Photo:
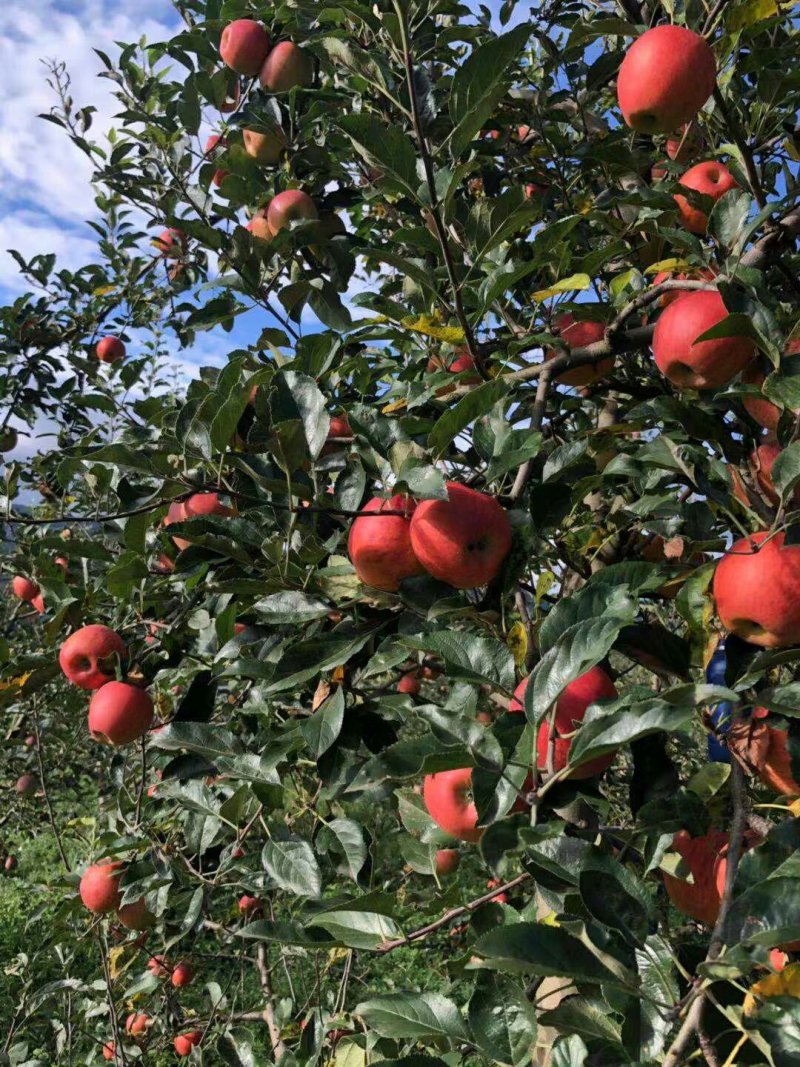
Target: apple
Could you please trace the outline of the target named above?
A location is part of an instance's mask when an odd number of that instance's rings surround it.
[[[5,858],[4,867],[5,871],[10,873],[16,868],[17,864],[16,857],[10,855]]]
[[[664,871],[663,876],[667,892],[674,907],[679,911],[701,922],[713,926],[718,916],[725,883],[727,864],[728,835],[717,830],[704,835],[693,839],[686,830],[681,830],[673,838],[672,849],[679,853],[691,873],[693,881],[688,882]]]
[[[255,215],[247,224],[245,228],[249,231],[256,240],[267,242],[272,240],[273,235],[265,215]]]
[[[587,320],[576,320],[570,312],[557,317],[553,324],[560,336],[570,349],[583,347],[603,340],[605,335],[605,324],[599,321]],[[588,364],[563,371],[556,379],[559,383],[573,387],[583,387],[591,385],[611,373],[614,366],[614,356],[599,360],[596,364]],[[551,359],[562,353],[554,350],[546,354],[546,359]]]
[[[411,518],[410,533],[412,551],[423,568],[436,578],[456,588],[469,589],[485,585],[496,576],[511,547],[511,525],[507,514],[495,498],[454,482],[447,482],[447,500],[427,500],[418,505]]]
[[[218,493],[210,492],[204,492],[192,495],[185,501],[173,501],[164,520],[165,527],[175,522],[183,522],[197,517],[210,516],[232,517],[236,514],[236,510],[221,503]],[[171,538],[180,551],[184,550],[192,543],[188,540],[178,536]]]
[[[319,217],[313,200],[307,193],[298,189],[289,189],[276,195],[270,202],[267,209],[267,221],[273,237],[292,222],[303,220],[315,220]]]
[[[465,373],[475,369],[475,361],[465,347],[459,347],[449,359],[440,355],[432,357],[427,363],[427,373],[434,373],[438,371],[445,370],[454,375],[463,374],[462,384],[467,385],[481,384],[482,378],[477,374],[469,374]],[[436,390],[436,397],[445,397],[453,391],[454,386],[450,385],[444,385]]]
[[[67,558],[63,556],[56,556],[54,559],[54,564],[62,569],[63,574],[66,575],[69,568],[69,564]]]
[[[478,816],[476,807],[471,798],[471,784],[472,768],[460,768],[458,769],[439,772],[426,776],[423,783],[423,801],[430,816],[439,827],[452,836],[468,842],[477,842],[484,831],[477,826]]]
[[[447,849],[439,849],[436,851],[434,864],[437,875],[442,876],[446,876],[456,871],[460,864],[460,853],[455,849],[449,848]]]
[[[126,347],[120,338],[113,336],[106,336],[99,341],[96,346],[95,351],[97,358],[100,362],[112,364],[120,361],[125,358],[126,351]]]
[[[583,721],[587,707],[598,700],[612,699],[617,696],[617,689],[610,677],[601,667],[595,666],[568,684],[556,702],[554,755],[553,766],[554,771],[562,771],[568,764],[572,737],[578,725]],[[578,766],[568,777],[577,780],[589,778],[603,773],[613,761],[615,754],[609,753]],[[540,723],[537,738],[537,765],[540,771],[546,771],[549,753],[550,727],[549,715]],[[525,678],[516,688],[508,712],[517,714],[524,712],[524,700],[529,678]]]
[[[38,584],[31,579],[23,576],[16,576],[12,579],[11,586],[11,590],[14,595],[24,602],[32,602],[38,595],[40,591]]]
[[[238,900],[238,908],[241,915],[247,918],[260,911],[262,907],[262,902],[260,898],[245,894]]]
[[[180,962],[173,968],[171,976],[171,984],[176,988],[180,988],[189,985],[193,980],[195,973],[193,966],[186,960]]]
[[[150,958],[147,965],[148,969],[153,976],[159,978],[165,978],[172,972],[164,956],[157,955]]]
[[[416,503],[401,495],[396,495],[387,500],[375,497],[363,508],[351,526],[348,539],[348,553],[357,575],[363,583],[385,591],[397,591],[403,579],[422,573],[424,569],[414,553],[411,543],[410,527]],[[384,511],[401,511],[400,515],[376,515]]]
[[[186,246],[186,235],[181,231],[174,228],[166,228],[154,239],[153,244],[161,253],[164,258],[169,259],[179,259],[184,254]]]
[[[738,184],[727,167],[715,161],[706,161],[696,165],[684,173],[679,180],[679,185],[710,197],[716,202],[731,189],[738,188]],[[691,233],[702,235],[707,232],[708,216],[701,209],[694,207],[682,194],[675,194],[674,199],[679,209],[679,220],[682,226]]]
[[[716,83],[716,65],[713,52],[702,36],[688,29],[674,25],[662,25],[648,30],[637,39],[626,53],[617,77],[617,94],[620,109],[628,126],[646,134],[669,133],[692,119],[712,94]]]
[[[785,532],[779,532],[773,536],[764,531],[736,541],[719,562],[715,570],[712,591],[720,621],[724,628],[752,644],[768,648],[779,648],[800,644],[800,545],[785,545]]]
[[[225,65],[239,74],[251,77],[257,75],[269,53],[271,41],[269,35],[260,23],[250,19],[237,19],[228,24],[223,31],[220,40],[220,56]]]
[[[176,1054],[180,1057],[184,1057],[190,1055],[192,1048],[200,1045],[203,1036],[201,1030],[193,1030],[175,1037],[173,1043]]]
[[[765,441],[754,450],[750,457],[749,464],[756,483],[765,499],[774,506],[778,505],[780,499],[772,481],[771,472],[774,462],[783,449],[774,441]],[[731,467],[730,471],[733,484],[734,495],[746,506],[750,506],[750,501],[740,477],[735,467]]]
[[[669,159],[679,163],[685,163],[694,155],[701,151],[704,146],[704,138],[696,125],[691,126],[687,123],[682,125],[675,135],[666,140],[666,152]]]
[[[81,688],[89,690],[97,689],[114,679],[118,663],[126,659],[126,650],[124,642],[118,634],[105,625],[91,624],[78,630],[68,637],[61,647],[59,655],[59,663],[63,672],[69,681]]]
[[[16,792],[24,796],[32,795],[36,790],[38,784],[36,778],[30,774],[24,774],[18,778],[14,787]]]
[[[500,892],[491,897],[491,901],[500,904],[508,904],[508,895],[504,892]],[[500,879],[494,878],[487,881],[487,889],[493,889],[502,884]]]
[[[107,1041],[102,1048],[102,1055],[105,1060],[117,1062],[116,1051],[116,1047],[114,1041]]]
[[[129,1014],[126,1020],[125,1027],[126,1032],[135,1039],[144,1035],[152,1024],[152,1019],[145,1014],[133,1012]]]
[[[117,918],[121,925],[130,930],[140,932],[148,929],[154,925],[156,917],[147,907],[143,898],[137,901],[121,906],[117,912]]]
[[[213,160],[214,157],[227,148],[229,143],[226,137],[220,134],[214,134],[209,137],[205,145],[204,152],[204,157],[209,160]],[[215,186],[219,187],[227,176],[229,172],[219,168],[213,172],[212,181]]]
[[[24,741],[24,745],[29,748],[34,746],[36,742],[36,738],[32,735],[28,735]]]
[[[770,966],[774,971],[779,972],[783,971],[789,962],[789,958],[785,951],[778,949],[772,949],[769,954],[769,962]]]
[[[274,166],[278,163],[283,152],[287,146],[287,139],[283,130],[277,125],[268,130],[244,129],[243,134],[244,147],[247,155],[263,165]]]
[[[767,399],[753,396],[743,398],[743,406],[754,421],[773,433],[777,430],[782,410],[776,405]],[[742,375],[742,383],[755,386],[760,389],[763,385],[767,375],[772,368],[768,361],[762,357],[758,357],[745,370]],[[796,338],[787,342],[783,353],[785,357],[796,355],[800,352],[800,338]],[[792,414],[798,414],[795,409]]]
[[[145,690],[125,682],[110,681],[94,693],[89,705],[88,728],[93,739],[116,746],[128,744],[146,734],[152,723],[154,711],[153,701]]]
[[[691,268],[676,274],[671,271],[661,271],[656,274],[653,280],[653,285],[657,286],[663,282],[675,280],[675,281],[692,280],[713,282],[718,274],[715,268]],[[670,291],[662,294],[659,298],[658,303],[661,308],[666,307],[685,294],[680,291]]]
[[[82,902],[87,909],[97,914],[106,914],[117,910],[120,906],[120,882],[122,870],[122,864],[117,861],[110,861],[89,866],[85,871],[80,880],[79,891]]]
[[[347,439],[352,440],[353,433],[346,413],[340,416],[335,415],[330,418],[329,428],[325,443],[321,451],[321,455],[327,455],[339,451],[344,447],[339,439]]]
[[[397,684],[397,693],[406,694],[414,696],[418,694],[420,690],[420,682],[416,671],[411,671],[402,675]]]
[[[765,726],[768,742],[762,760],[757,772],[759,778],[763,783],[776,792],[785,796],[800,797],[800,786],[793,776],[792,764],[786,731],[778,727],[773,727],[766,722]]]
[[[724,337],[698,342],[697,338],[727,317],[728,313],[720,293],[713,291],[695,291],[683,294],[666,308],[656,324],[652,345],[655,362],[662,374],[678,388],[714,389],[726,384],[744,369],[755,354],[755,346],[748,337]]]
[[[299,86],[308,86],[312,84],[314,69],[312,56],[288,40],[277,44],[267,55],[259,74],[261,84],[265,89],[276,93],[288,91]]]

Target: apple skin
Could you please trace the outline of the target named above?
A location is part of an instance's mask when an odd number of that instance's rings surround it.
[[[112,1061],[116,1062],[116,1047],[114,1041],[107,1041],[102,1048],[102,1054],[104,1059],[108,1061]]]
[[[164,526],[168,526],[174,522],[182,522],[197,517],[216,515],[224,517],[230,517],[236,514],[235,510],[221,503],[218,493],[209,492],[194,494],[184,501],[173,501],[164,520]],[[192,543],[188,540],[180,537],[172,537],[173,542],[181,551],[187,548]]]
[[[484,831],[477,826],[478,816],[475,804],[468,798],[471,787],[472,768],[460,768],[458,769],[439,772],[426,776],[423,783],[423,800],[428,813],[437,825],[447,833],[454,837],[467,842],[477,842]]]
[[[464,376],[460,384],[469,385],[481,384],[482,378],[477,374],[469,374],[465,373],[475,369],[475,361],[466,348],[461,347],[456,349],[453,357],[448,360],[440,355],[433,357],[429,360],[426,368],[428,373],[434,373],[445,369],[454,375],[463,374]],[[445,384],[436,390],[436,396],[440,398],[448,395],[453,392],[455,386]]]
[[[154,925],[156,918],[154,914],[150,912],[143,898],[132,903],[124,905],[117,910],[117,918],[121,925],[130,930],[139,932],[149,929]]]
[[[95,692],[89,704],[88,727],[93,739],[116,746],[128,744],[146,734],[152,723],[154,708],[152,699],[146,691],[138,687],[124,682],[110,681]]]
[[[11,855],[6,857],[4,864],[4,870],[10,873],[16,868],[17,862],[15,857]]]
[[[63,672],[69,681],[81,688],[87,690],[97,689],[115,679],[117,660],[124,662],[126,657],[126,650],[124,642],[118,634],[104,625],[92,624],[80,629],[68,637],[61,647],[59,655],[59,663]]]
[[[265,215],[255,215],[247,224],[245,228],[252,234],[253,238],[260,241],[271,242],[273,235]]]
[[[414,554],[410,534],[411,520],[416,504],[401,494],[388,499],[374,498],[363,508],[351,527],[348,539],[348,553],[357,575],[363,583],[385,591],[396,592],[402,579],[422,573],[424,568]],[[387,515],[381,518],[361,517],[383,511],[402,511],[404,515]]]
[[[180,259],[185,252],[186,242],[186,235],[181,231],[174,228],[165,228],[153,242],[165,259]]]
[[[571,313],[566,313],[557,317],[553,324],[570,349],[583,347],[603,340],[605,335],[605,324],[598,321],[576,321]],[[559,374],[556,380],[560,383],[572,387],[585,387],[593,384],[609,374],[614,368],[614,356],[595,363],[569,369]],[[562,353],[558,351],[549,351],[546,355],[546,359],[551,359]]]
[[[410,533],[412,549],[421,566],[434,577],[458,589],[469,589],[485,585],[496,576],[511,547],[512,534],[508,515],[494,497],[449,481],[446,485],[448,500],[427,500],[418,505],[411,519]]]
[[[273,236],[294,221],[301,220],[315,220],[319,217],[313,200],[307,193],[298,189],[290,189],[280,193],[271,200],[267,209],[267,221],[271,232]]]
[[[783,449],[774,441],[766,441],[758,446],[750,456],[749,464],[756,483],[761,492],[768,502],[775,506],[779,503],[779,495],[775,489],[771,475],[773,464]],[[751,506],[743,484],[735,467],[731,467],[730,471],[733,484],[734,495],[746,506]]]
[[[244,147],[247,155],[259,163],[268,166],[275,166],[279,161],[287,145],[286,135],[280,127],[276,126],[272,129],[267,131],[244,129],[243,134]]]
[[[233,80],[233,89],[232,93],[228,92],[225,99],[219,104],[219,111],[224,114],[234,113],[238,108],[241,100],[241,85],[238,77]]]
[[[678,163],[685,163],[694,155],[701,151],[704,146],[704,139],[696,125],[686,134],[687,124],[683,124],[677,133],[666,141],[666,152],[669,159]]]
[[[11,590],[14,596],[25,602],[32,602],[38,595],[40,590],[38,584],[31,579],[23,576],[16,576],[12,579],[11,586]]]
[[[124,359],[126,352],[126,346],[117,336],[108,336],[101,339],[96,345],[95,352],[98,360],[103,363],[112,364],[120,361]]]
[[[202,1038],[202,1031],[198,1030],[194,1030],[174,1037],[173,1045],[177,1056],[182,1057],[190,1055],[193,1047],[200,1045]]]
[[[193,980],[195,973],[193,966],[187,961],[181,961],[173,968],[171,976],[171,984],[176,988],[180,988],[189,985]]]
[[[416,671],[411,671],[404,674],[399,680],[396,688],[398,693],[410,695],[414,696],[418,694],[420,690],[420,682]]]
[[[666,890],[675,909],[712,927],[718,918],[725,883],[727,864],[728,835],[720,831],[714,831],[694,839],[686,830],[680,830],[673,839],[672,848],[678,852],[690,869],[694,881],[690,883],[662,871]]]
[[[125,1025],[126,1033],[135,1038],[145,1035],[148,1029],[152,1024],[150,1017],[144,1014],[134,1012],[128,1015]]]
[[[313,60],[309,54],[290,41],[284,41],[277,44],[267,55],[259,74],[261,85],[266,89],[274,93],[286,92],[298,86],[308,86],[312,84],[314,71]]]
[[[209,137],[205,145],[204,151],[204,155],[207,160],[212,160],[220,152],[226,150],[229,143],[225,135],[215,134]],[[229,172],[219,168],[213,173],[212,182],[215,186],[219,187],[227,176]]]
[[[120,905],[120,890],[119,886],[122,870],[122,863],[115,861],[96,864],[89,866],[81,877],[79,891],[82,902],[87,909],[96,914],[105,914],[118,910]]]
[[[662,25],[649,30],[640,36],[627,51],[617,77],[617,94],[620,109],[628,126],[644,134],[670,133],[692,119],[712,94],[716,83],[716,63],[711,48],[700,35],[680,26]]]
[[[154,977],[161,978],[166,978],[171,972],[169,965],[163,956],[158,955],[150,958],[146,967]]]
[[[223,62],[232,70],[239,74],[252,77],[259,73],[269,53],[271,41],[268,32],[257,22],[250,19],[237,19],[228,24],[223,31],[220,40],[220,55]]]
[[[612,699],[618,695],[616,687],[606,672],[600,666],[595,666],[568,684],[556,703],[555,725],[556,737],[554,748],[554,771],[562,771],[568,764],[572,737],[577,725],[582,722],[588,706],[599,700]],[[575,781],[597,776],[604,772],[614,760],[614,754],[610,753],[580,765],[568,776]],[[540,724],[537,739],[537,764],[540,771],[546,770],[549,746],[550,724],[546,718]],[[529,678],[525,678],[516,688],[508,712],[517,714],[524,712],[524,700]]]
[[[262,902],[259,898],[245,894],[238,900],[238,907],[239,911],[242,916],[250,916],[260,911],[262,907]]]
[[[696,165],[684,173],[679,180],[679,185],[710,197],[716,202],[729,191],[739,187],[735,179],[727,167],[715,161],[706,161]],[[675,193],[674,199],[679,209],[679,220],[684,229],[694,234],[703,235],[707,232],[708,218],[703,211],[691,205],[685,196]]]
[[[334,415],[330,417],[330,421],[329,428],[325,443],[321,451],[321,455],[328,455],[339,451],[345,446],[338,439],[353,439],[353,432],[346,414],[340,416]]]
[[[666,281],[675,281],[692,280],[713,282],[717,276],[717,271],[713,268],[698,268],[680,272],[676,274],[670,271],[661,271],[656,274],[653,280],[653,285],[656,286]],[[668,306],[684,294],[680,291],[663,292],[658,301],[659,306],[663,308]]]
[[[24,774],[17,779],[14,788],[17,793],[24,796],[32,795],[36,791],[37,785],[37,780],[32,774]]]
[[[655,362],[662,374],[679,389],[690,388],[701,390],[718,388],[726,384],[742,371],[755,355],[755,345],[746,337],[722,337],[697,343],[696,339],[727,316],[728,312],[719,293],[710,291],[695,291],[683,294],[666,308],[656,324],[652,345]]]
[[[438,849],[435,855],[435,860],[434,864],[436,872],[440,877],[449,875],[455,872],[458,868],[460,864],[460,853],[455,849]]]
[[[712,588],[718,616],[724,628],[752,644],[767,648],[781,648],[800,644],[800,545],[784,545],[785,533],[781,532],[770,538],[766,530],[736,541],[716,567]]]

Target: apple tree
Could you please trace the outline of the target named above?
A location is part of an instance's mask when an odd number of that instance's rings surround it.
[[[97,256],[80,270],[14,252],[28,291],[1,310],[4,579],[0,697],[4,718],[0,923],[5,951],[0,1062],[16,1065],[205,1063],[415,1067],[796,1064],[800,1055],[800,686],[800,459],[797,33],[789,8],[762,0],[468,5],[449,0],[261,4],[253,0],[175,0],[176,34],[97,53],[117,108],[112,130],[96,133],[91,102],[73,101],[67,69],[53,64],[50,120],[93,165]]]

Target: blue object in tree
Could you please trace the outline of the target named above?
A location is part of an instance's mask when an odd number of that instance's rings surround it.
[[[706,669],[706,679],[709,684],[726,685],[726,675],[727,659],[725,651],[725,642],[721,641],[711,658]],[[713,707],[711,714],[714,725],[720,733],[728,733],[733,706],[730,701],[724,701]],[[712,762],[731,763],[731,758],[728,749],[714,734],[708,733],[708,759]]]

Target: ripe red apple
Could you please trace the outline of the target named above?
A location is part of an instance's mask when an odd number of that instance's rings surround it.
[[[173,968],[171,976],[171,984],[176,988],[180,988],[189,985],[193,979],[195,974],[194,967],[186,960],[180,962]]]
[[[331,417],[326,442],[321,451],[321,455],[327,455],[341,450],[345,446],[338,439],[344,438],[352,440],[353,436],[353,432],[350,426],[346,413],[340,416],[335,415]]]
[[[229,143],[226,137],[220,134],[214,134],[209,137],[205,145],[204,152],[205,159],[211,160],[222,151],[226,150]],[[219,187],[227,176],[229,172],[223,169],[217,168],[212,176],[212,182],[215,186]]]
[[[38,584],[31,579],[21,576],[16,576],[12,579],[11,586],[11,590],[13,594],[21,600],[27,602],[32,602],[38,595],[40,590]]]
[[[427,365],[427,373],[433,373],[443,370],[448,370],[452,375],[460,374],[465,375],[460,384],[469,385],[480,384],[482,378],[477,374],[467,374],[465,373],[475,369],[475,361],[466,348],[461,347],[456,349],[452,357],[448,358],[439,355],[431,358]],[[454,386],[444,385],[436,390],[436,397],[444,397],[453,392]]]
[[[97,344],[95,350],[97,358],[100,362],[112,364],[120,361],[125,358],[126,350],[125,345],[120,338],[113,336],[108,336],[101,339]]]
[[[116,1047],[114,1041],[108,1041],[103,1045],[102,1052],[103,1058],[108,1061],[112,1061],[116,1062]]]
[[[270,50],[270,38],[267,32],[259,23],[249,19],[237,19],[228,24],[223,31],[220,40],[220,55],[224,64],[237,73],[251,77],[258,74]]]
[[[706,161],[696,165],[684,173],[679,180],[679,185],[710,197],[716,202],[731,189],[738,188],[738,184],[727,167],[715,161]],[[682,226],[691,233],[702,235],[706,233],[709,217],[701,210],[690,204],[687,198],[680,194],[675,194],[674,199],[679,207],[679,219]]]
[[[212,492],[196,493],[183,502],[175,501],[171,504],[164,520],[165,527],[174,522],[183,522],[193,518],[213,515],[225,517],[229,517],[236,514],[234,509],[222,504],[217,493]],[[192,543],[183,537],[172,537],[173,542],[180,550],[184,550]]]
[[[435,855],[435,867],[436,873],[440,876],[446,876],[456,871],[460,864],[460,855],[457,849],[438,849]]]
[[[312,57],[305,51],[289,41],[283,41],[274,46],[266,57],[259,75],[262,86],[272,92],[285,92],[299,86],[310,86],[313,80],[314,67]]]
[[[657,322],[653,338],[653,355],[660,372],[678,388],[714,389],[726,384],[744,369],[755,354],[755,346],[748,337],[724,337],[698,342],[696,339],[729,315],[719,292],[697,291],[683,294],[666,308]]]
[[[122,863],[117,861],[109,861],[89,866],[81,877],[79,891],[82,902],[87,909],[97,914],[104,914],[118,910],[120,903],[120,890],[119,886],[122,870]]]
[[[416,671],[411,671],[402,675],[397,684],[397,692],[402,694],[417,695],[420,690],[420,683],[418,675]]]
[[[561,771],[568,765],[572,736],[583,719],[589,705],[599,700],[611,699],[617,696],[617,689],[610,677],[601,667],[595,666],[568,684],[556,702],[554,755],[553,766],[554,771]],[[613,761],[614,754],[610,753],[580,765],[568,776],[576,780],[594,777],[604,772]],[[542,771],[547,769],[549,750],[550,727],[549,716],[540,723],[537,738],[537,767]],[[508,712],[519,713],[524,712],[524,699],[529,679],[525,677],[516,689]]]
[[[274,166],[278,163],[283,152],[287,146],[287,139],[285,133],[278,125],[268,130],[244,129],[243,134],[244,147],[247,154],[252,158],[263,165]]]
[[[38,785],[36,777],[30,774],[24,774],[18,778],[14,786],[16,793],[26,796],[34,794]]]
[[[138,687],[124,682],[110,681],[95,692],[90,702],[88,717],[88,728],[93,739],[116,746],[128,744],[144,735],[152,724],[154,709],[153,701],[146,691]]]
[[[43,597],[41,594],[39,594],[31,600],[31,606],[35,608],[38,613],[44,613],[45,607]]]
[[[484,831],[477,826],[478,817],[476,807],[471,798],[471,784],[472,768],[461,768],[453,770],[438,772],[425,777],[423,784],[423,798],[427,811],[440,828],[452,836],[468,842],[477,842]]]
[[[599,321],[583,320],[576,321],[571,313],[566,313],[557,317],[553,323],[561,337],[570,349],[584,347],[603,340],[605,333],[605,324]],[[596,364],[589,364],[569,369],[559,374],[556,380],[562,384],[574,387],[583,387],[591,385],[611,373],[614,366],[614,356],[599,360]],[[546,353],[546,359],[554,358],[562,352],[553,350]]]
[[[688,124],[683,124],[676,134],[666,140],[666,152],[669,159],[679,163],[684,163],[699,152],[704,146],[704,139],[696,124],[687,131]]]
[[[764,397],[747,397],[742,400],[745,409],[755,421],[768,430],[774,433],[777,429],[781,414],[781,409],[776,405]],[[759,357],[746,368],[742,375],[742,383],[755,386],[761,388],[772,366],[763,357]],[[787,343],[784,350],[784,357],[795,355],[800,351],[800,338],[795,338]]]
[[[179,259],[184,254],[186,245],[186,235],[181,231],[174,228],[166,228],[154,239],[153,244],[161,253],[164,258],[169,259]]]
[[[713,581],[712,591],[720,621],[726,629],[752,644],[770,648],[785,647],[800,644],[800,545],[785,545],[785,532],[780,532],[772,536],[764,531],[735,542],[717,565]]]
[[[122,906],[117,910],[117,919],[124,927],[133,931],[143,931],[153,927],[157,917],[148,909],[143,897],[142,899]]]
[[[319,217],[314,202],[308,194],[298,189],[290,189],[280,193],[271,200],[267,209],[267,221],[271,232],[273,236],[292,222],[303,220],[314,220]]]
[[[770,788],[781,795],[800,798],[800,784],[794,778],[786,730],[765,724],[768,741],[761,764],[757,771],[759,779]]]
[[[779,496],[772,481],[771,472],[774,462],[783,449],[774,441],[766,441],[758,446],[751,455],[749,465],[757,485],[766,499],[775,506],[779,503]],[[733,483],[734,495],[748,507],[750,502],[736,468],[731,467],[730,471]]]
[[[649,30],[636,40],[627,52],[619,71],[617,82],[618,102],[627,125],[644,133],[669,133],[692,119],[712,94],[716,83],[716,65],[712,49],[700,35],[680,26],[662,25]]]
[[[713,282],[718,274],[715,268],[691,268],[686,271],[675,273],[671,271],[661,271],[656,274],[653,280],[653,285],[656,286],[666,281],[673,281],[692,280]],[[661,308],[666,307],[685,294],[680,291],[670,291],[662,294],[657,302]]]
[[[412,549],[421,566],[436,578],[456,588],[467,589],[485,585],[496,576],[511,547],[511,526],[507,514],[495,498],[455,482],[447,482],[448,500],[427,500],[418,505],[411,519],[410,533]]]
[[[262,906],[262,902],[260,898],[245,894],[238,900],[238,908],[241,915],[245,917],[249,917],[261,911]]]
[[[505,892],[499,892],[492,897],[490,901],[500,904],[508,904],[508,894]],[[502,884],[501,879],[494,878],[487,881],[487,888],[492,889]]]
[[[250,232],[255,239],[267,242],[271,241],[273,235],[265,215],[255,215],[247,224],[245,228]]]
[[[145,1035],[148,1029],[152,1024],[152,1019],[145,1014],[135,1012],[128,1015],[126,1020],[125,1029],[128,1034],[134,1038],[137,1038]]]
[[[402,580],[408,577],[422,573],[424,569],[415,555],[411,545],[410,520],[416,506],[414,502],[401,494],[386,500],[375,497],[363,508],[351,527],[348,539],[348,553],[359,579],[366,584],[385,591],[397,591]],[[402,515],[372,516],[383,511],[402,511]]]
[[[59,663],[63,672],[69,681],[81,688],[89,690],[97,689],[114,679],[118,662],[126,659],[125,643],[118,634],[104,625],[92,624],[78,630],[68,637],[62,646],[59,655]]]
[[[148,962],[147,967],[150,972],[154,977],[161,978],[165,978],[171,973],[171,969],[164,956],[158,955],[151,957]]]
[[[192,1048],[200,1045],[202,1038],[202,1031],[198,1030],[194,1030],[175,1037],[173,1043],[176,1054],[180,1057],[184,1057],[190,1055]]]
[[[689,868],[693,879],[691,883],[663,871],[663,877],[668,894],[675,908],[698,921],[713,926],[718,916],[726,878],[728,835],[717,830],[693,839],[686,830],[680,830],[673,839],[672,848],[678,852]]]

